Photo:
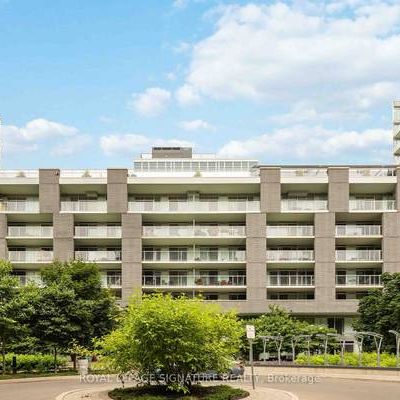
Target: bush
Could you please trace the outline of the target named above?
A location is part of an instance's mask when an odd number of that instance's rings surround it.
[[[50,354],[14,354],[10,353],[6,355],[6,369],[10,371],[12,370],[12,360],[13,356],[16,356],[16,366],[17,372],[38,372],[42,373],[47,371],[54,370],[54,356]],[[65,367],[67,363],[67,358],[63,357],[57,357],[57,368]]]
[[[231,387],[227,385],[220,385],[216,386],[193,386],[191,389],[190,395],[183,395],[169,391],[166,386],[150,386],[134,387],[123,389],[115,389],[108,394],[113,400],[129,400],[133,399],[144,400],[174,400],[172,399],[181,400],[195,400],[199,399],[204,400],[237,400],[250,396],[247,391],[240,389]]]
[[[362,356],[362,367],[377,367],[377,352],[369,352],[371,353],[364,352]],[[396,356],[388,353],[382,353],[380,357],[380,367],[396,367]],[[357,367],[359,362],[359,357],[357,353],[344,353],[344,365],[346,366]],[[339,354],[333,354],[335,355],[327,354],[327,365],[340,365],[341,359]],[[312,355],[310,358],[310,364],[315,366],[324,365],[324,355]],[[295,363],[299,365],[307,365],[307,355],[301,352],[296,358]]]

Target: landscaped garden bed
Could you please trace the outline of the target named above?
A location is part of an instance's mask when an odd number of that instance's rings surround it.
[[[159,385],[157,386],[145,386],[120,389],[115,389],[109,393],[109,397],[115,400],[129,400],[133,399],[144,400],[198,400],[238,400],[249,396],[249,392],[238,388],[234,388],[227,385],[209,386],[204,386],[196,385],[192,387],[189,394],[178,393],[168,390],[165,385]]]

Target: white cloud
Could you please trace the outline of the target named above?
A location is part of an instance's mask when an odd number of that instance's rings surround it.
[[[303,163],[332,162],[339,160],[348,163],[357,158],[372,162],[388,162],[392,140],[392,131],[382,129],[369,129],[362,131],[351,131],[333,130],[317,127],[294,126],[289,128],[278,129],[270,133],[241,140],[233,140],[225,144],[218,153],[220,156],[236,158],[257,157],[266,162],[271,158],[275,162],[281,160],[292,163],[299,162]]]
[[[144,135],[138,134],[112,134],[108,135],[105,135],[100,138],[100,146],[104,153],[109,156],[116,155],[132,156],[138,153],[148,151],[150,150],[152,146],[193,146],[192,142],[176,139],[162,139],[158,138],[154,139]]]
[[[206,121],[199,119],[195,119],[197,120],[183,121],[179,122],[179,126],[183,129],[187,131],[208,130],[215,130],[215,127],[211,124]]]
[[[43,141],[50,142],[57,140],[64,137],[68,137],[77,138],[79,132],[77,128],[41,118],[29,121],[24,126],[20,127],[12,125],[5,125],[3,128],[5,153],[11,152],[10,153],[22,151],[34,151],[38,149],[39,144],[43,143]]]
[[[186,85],[186,84],[182,86],[175,92],[176,99],[178,100],[178,103],[184,106],[191,105],[195,104],[199,102],[200,98],[199,94],[196,91],[191,85]]]
[[[139,114],[147,117],[151,117],[159,115],[166,107],[171,98],[171,93],[164,89],[156,87],[146,89],[143,93],[135,94],[133,95],[131,100],[128,104],[128,106]]]
[[[92,143],[92,137],[88,135],[79,135],[65,140],[52,148],[51,154],[57,156],[72,156],[86,149],[87,151],[87,147]]]
[[[174,0],[172,4],[173,7],[178,9],[182,9],[186,7],[188,4],[189,0]]]
[[[390,101],[400,90],[399,72],[400,68],[400,3],[341,0],[334,2],[325,2],[323,10],[318,13],[309,5],[316,2],[293,2],[292,6],[281,3],[266,5],[227,6],[219,9],[220,14],[213,33],[194,45],[189,69],[184,83],[175,93],[180,104],[189,104],[203,96],[221,100],[246,99],[284,104],[306,101],[314,105],[317,111],[333,109],[347,111],[356,107],[365,110]],[[328,12],[338,12],[346,9],[350,11],[333,15]],[[310,6],[299,7],[298,3]]]

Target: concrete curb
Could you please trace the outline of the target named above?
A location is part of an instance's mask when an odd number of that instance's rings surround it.
[[[246,385],[230,385],[234,387],[239,387],[247,390],[251,395],[243,400],[266,400],[264,399],[273,400],[299,400],[297,396],[290,392],[282,390],[261,387],[254,390]],[[112,385],[105,390],[104,386],[99,392],[99,388],[94,388],[78,389],[66,392],[63,393],[57,396],[55,400],[80,400],[84,399],[97,400],[110,400],[110,397],[108,397],[108,392],[116,386]]]

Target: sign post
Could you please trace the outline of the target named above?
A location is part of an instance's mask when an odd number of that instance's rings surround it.
[[[251,372],[252,388],[255,389],[255,378],[254,373],[253,352],[253,342],[255,338],[255,326],[253,325],[246,325],[246,335],[249,342],[249,359],[251,368]]]

